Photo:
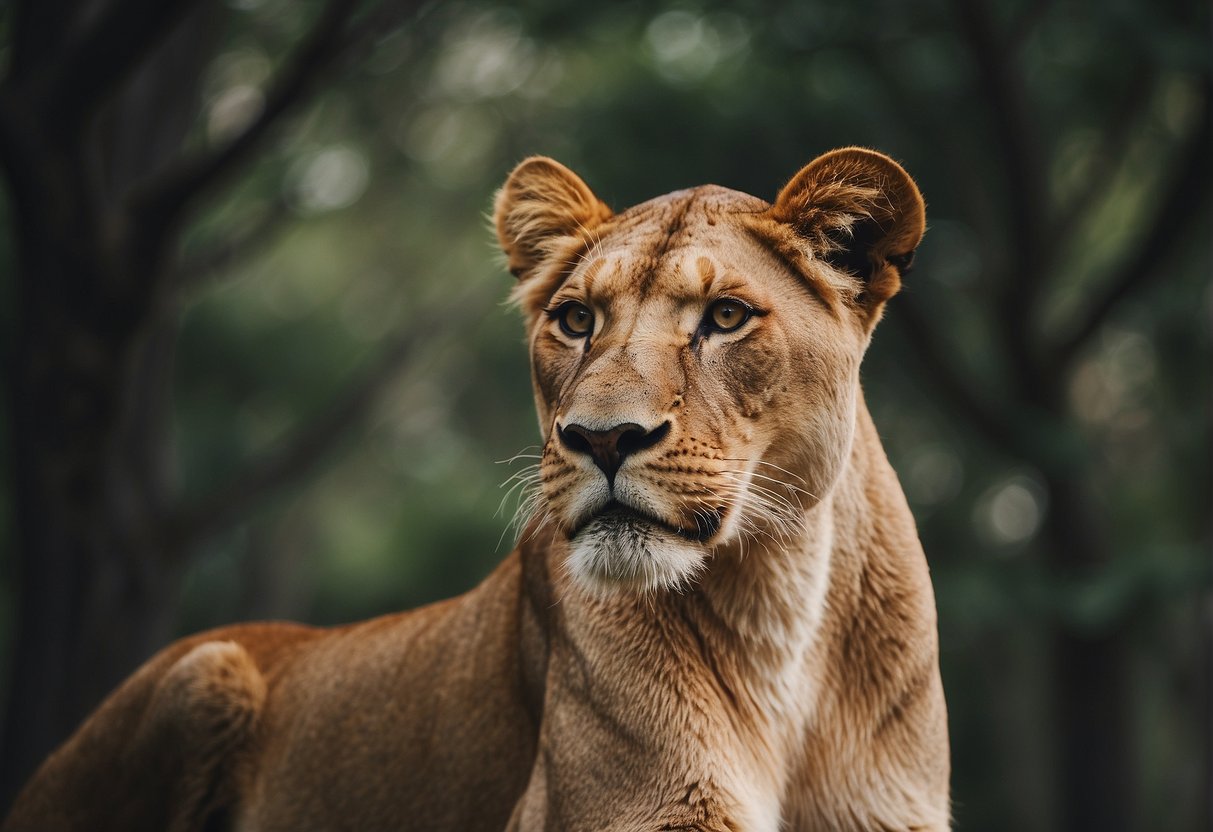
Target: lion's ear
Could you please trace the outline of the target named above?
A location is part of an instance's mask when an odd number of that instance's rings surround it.
[[[774,220],[788,225],[809,244],[815,256],[864,280],[863,302],[868,305],[880,305],[898,291],[902,274],[907,271],[925,229],[925,203],[916,185],[903,168],[889,157],[871,150],[853,147],[828,152],[807,165],[782,189],[769,213]]]
[[[558,162],[546,157],[535,156],[522,161],[513,171],[495,197],[494,220],[499,242],[508,259],[509,270],[521,279],[549,254],[562,240],[587,234],[612,215],[611,211],[576,174]]]

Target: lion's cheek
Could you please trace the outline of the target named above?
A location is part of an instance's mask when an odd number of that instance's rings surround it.
[[[781,427],[785,442],[776,445],[781,451],[775,463],[797,472],[804,480],[806,490],[820,498],[830,490],[845,466],[854,436],[856,403],[853,389],[839,383],[830,375],[818,379],[812,384],[798,389],[795,394],[798,400],[798,406],[786,412],[789,421]]]
[[[540,415],[541,427],[546,439],[555,412],[559,406],[561,394],[567,387],[569,381],[575,373],[582,353],[572,350],[548,336],[540,334],[532,342],[532,376],[537,408]]]
[[[756,423],[788,388],[788,374],[792,370],[787,359],[786,345],[781,333],[775,333],[773,338],[747,339],[727,345],[713,357],[707,370],[718,382],[722,401],[731,400],[734,406],[732,410],[738,417]]]
[[[855,360],[839,347],[846,339],[817,338],[789,343],[781,332],[765,340],[760,349],[743,350],[747,342],[739,342],[733,355],[724,356],[723,365],[728,368],[724,382],[739,410],[757,430],[757,442],[768,449],[768,460],[801,476],[809,492],[820,497],[831,488],[845,464],[853,437],[855,416]]]

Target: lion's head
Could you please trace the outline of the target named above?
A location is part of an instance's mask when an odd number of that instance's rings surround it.
[[[747,540],[776,540],[794,534],[804,512],[827,494],[847,461],[854,432],[860,361],[884,303],[894,294],[924,230],[924,203],[913,181],[894,160],[872,151],[852,147],[823,155],[797,173],[772,203],[713,185],[675,192],[614,215],[573,172],[549,158],[533,157],[517,166],[497,196],[494,221],[511,270],[520,281],[514,293],[527,318],[535,395],[544,443],[540,466],[543,508],[571,542],[569,569],[586,587],[650,589],[680,586],[705,566],[709,556],[742,551]]]

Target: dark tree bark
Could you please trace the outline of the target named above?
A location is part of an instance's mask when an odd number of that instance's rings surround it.
[[[174,302],[181,276],[175,260],[179,233],[198,200],[250,158],[282,115],[310,96],[337,62],[411,12],[412,2],[374,4],[355,22],[358,0],[330,0],[266,94],[266,109],[242,132],[213,150],[186,152],[186,137],[198,119],[200,83],[224,24],[222,6],[190,0],[26,0],[13,10],[15,38],[11,69],[0,90],[0,151],[16,226],[16,329],[8,354],[18,588],[11,684],[0,739],[0,810],[34,767],[116,683],[170,638],[176,621],[181,576],[198,541],[240,518],[261,496],[305,474],[370,404],[403,361],[409,344],[393,344],[371,372],[331,407],[331,412],[234,479],[242,504],[233,506],[224,492],[204,498],[199,506],[181,506],[174,482],[169,438],[173,357],[179,323]]]
[[[1200,111],[1188,134],[1164,158],[1168,169],[1139,241],[1110,269],[1101,290],[1055,338],[1046,338],[1036,324],[1050,290],[1065,281],[1057,257],[1070,231],[1097,209],[1106,184],[1096,178],[1068,211],[1055,211],[1046,196],[1047,155],[1037,132],[1043,126],[1023,85],[1016,49],[1040,18],[1029,8],[1016,34],[1000,31],[988,6],[979,0],[954,0],[954,18],[977,69],[976,81],[991,132],[977,132],[972,141],[989,157],[980,191],[971,197],[973,216],[990,193],[998,194],[1001,214],[986,219],[983,237],[1007,254],[1004,262],[993,264],[981,280],[992,289],[990,349],[1008,371],[1000,400],[991,400],[988,387],[966,376],[912,294],[897,298],[893,319],[914,344],[926,376],[945,399],[1000,454],[1023,461],[1041,474],[1048,493],[1048,512],[1034,549],[1059,586],[1080,586],[1105,577],[1115,558],[1114,519],[1095,496],[1096,472],[1091,447],[1067,401],[1065,391],[1082,354],[1119,306],[1153,279],[1165,254],[1188,237],[1209,203],[1210,91],[1208,81],[1201,88]],[[1063,829],[1129,830],[1135,824],[1138,795],[1130,664],[1133,658],[1128,610],[1104,628],[1084,628],[1060,613],[1052,622],[1050,669],[1055,732],[1050,739],[1058,761],[1060,805],[1054,809]],[[1140,117],[1159,80],[1154,74],[1139,74],[1109,116],[1120,120],[1108,134],[1098,175],[1109,179],[1123,160]],[[908,112],[905,118],[939,147],[955,143],[956,119],[933,122]],[[882,76],[895,90],[900,81],[887,69]]]
[[[185,3],[158,5],[162,20],[148,22],[145,38],[160,42],[117,97],[95,102],[73,86],[74,102],[37,96],[27,90],[56,89],[64,68],[29,67],[30,86],[8,86],[5,153],[18,228],[17,337],[11,348],[10,390],[19,580],[15,646],[3,738],[2,797],[7,797],[35,763],[118,679],[171,635],[182,559],[159,539],[158,520],[171,494],[167,434],[175,322],[152,322],[146,290],[162,278],[169,239],[122,228],[121,198],[132,185],[176,155],[194,121],[199,81],[214,43],[216,16],[209,8],[186,15]],[[46,52],[66,61],[114,23],[108,18],[78,24]],[[99,85],[105,73],[86,60],[81,68]],[[144,49],[132,42],[129,55],[138,58]],[[112,57],[109,68],[125,63]]]

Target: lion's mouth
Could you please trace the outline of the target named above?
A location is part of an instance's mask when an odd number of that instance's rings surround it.
[[[615,500],[611,500],[600,509],[584,518],[570,533],[570,539],[575,538],[588,527],[594,524],[601,524],[610,526],[623,525],[638,525],[652,527],[668,532],[689,541],[702,544],[710,540],[720,529],[723,518],[723,511],[715,510],[696,512],[696,526],[693,530],[668,522],[658,517]]]

